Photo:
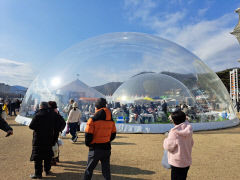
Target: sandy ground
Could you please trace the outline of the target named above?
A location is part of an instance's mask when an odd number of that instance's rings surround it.
[[[189,171],[188,178],[190,180],[236,180],[240,179],[239,169],[240,157],[240,125],[233,128],[215,131],[208,131],[196,132],[193,137],[195,142],[192,155],[193,159],[193,163]],[[160,134],[119,134],[112,144],[111,168],[113,180],[142,180],[140,179],[166,180],[170,179],[170,170],[164,169],[161,165],[161,159],[163,152],[162,146],[164,135]],[[29,175],[34,172],[33,163],[29,161],[31,150],[32,131],[27,126],[23,126],[16,123],[13,118],[9,118],[8,123],[14,128],[14,135],[6,138],[4,132],[0,130],[0,180],[23,180],[30,179]],[[51,179],[68,180],[83,179],[83,175],[86,164],[88,149],[84,144],[84,135],[80,132],[78,142],[74,144],[70,143],[69,137],[63,140],[65,145],[61,147],[60,158],[60,163],[52,168],[54,175],[49,177],[43,175],[43,179]],[[102,180],[101,169],[100,164],[94,172],[93,180]]]

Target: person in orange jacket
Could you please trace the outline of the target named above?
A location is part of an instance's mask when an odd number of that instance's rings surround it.
[[[114,120],[113,122],[111,111],[107,108],[106,107],[106,103],[107,105],[106,99],[102,98],[99,98],[95,104],[95,113],[93,117],[89,118],[85,131],[85,143],[89,148],[89,152],[88,156],[87,167],[84,174],[84,180],[90,180],[92,177],[93,171],[97,165],[99,161],[101,161],[102,171],[105,180],[111,180],[110,165],[111,145],[111,141],[115,140],[116,134],[116,128]]]

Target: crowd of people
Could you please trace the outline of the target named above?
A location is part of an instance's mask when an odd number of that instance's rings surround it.
[[[19,99],[0,99],[0,111],[2,111],[2,118],[6,120],[7,116],[15,116],[17,115],[16,112],[19,112],[20,106],[22,101]]]
[[[197,113],[200,112],[197,108],[196,106],[190,106],[185,104],[173,105],[167,105],[169,104],[165,100],[161,100],[163,101],[152,102],[121,104],[117,102],[108,103],[107,106],[111,111],[112,112],[113,120],[118,123],[118,118],[122,118],[123,119],[122,123],[141,124],[161,123],[165,123],[169,122],[169,121],[168,117],[170,113],[175,111],[177,110],[181,110],[187,115],[189,120],[194,120],[198,123],[200,121],[201,117],[199,117]],[[78,107],[81,112],[81,122],[87,122],[87,121],[94,113],[94,103],[91,103],[93,102],[83,104],[82,102],[76,102],[78,105]],[[63,112],[67,112],[66,110],[68,106],[66,106],[63,110]]]
[[[59,135],[67,126],[71,135],[73,143],[77,141],[77,131],[81,121],[82,114],[78,106],[78,104],[71,99],[68,105],[64,109],[65,113],[67,113],[67,123],[58,111],[57,103],[53,101],[45,102],[41,102],[38,110],[35,114],[29,126],[29,128],[33,130],[32,153],[30,159],[34,164],[35,173],[29,176],[33,179],[41,179],[43,170],[45,171],[46,176],[51,175],[51,166],[59,162],[59,150],[57,155],[54,154],[53,147],[57,145],[58,147],[59,139]],[[106,99],[100,98],[96,101],[94,114],[88,119],[85,131],[85,145],[89,147],[89,150],[87,164],[84,175],[84,180],[89,180],[92,178],[93,172],[99,161],[101,162],[103,176],[105,180],[110,180],[111,178],[110,166],[111,146],[111,142],[115,139],[117,131],[114,120],[113,120],[111,108],[112,104],[107,104]],[[164,140],[163,145],[164,149],[168,151],[168,162],[171,168],[171,180],[183,180],[187,178],[187,174],[192,161],[191,159],[191,155],[193,144],[192,133],[193,133],[191,125],[186,119],[186,114],[178,108],[177,110],[171,113],[169,117],[170,121],[174,123],[175,127],[170,130],[166,139]],[[14,134],[12,129],[3,118],[0,118],[0,129],[6,131],[8,136]],[[160,109],[167,115],[168,112],[163,109],[167,107],[167,102],[163,102]],[[150,104],[149,108],[154,108],[153,104]],[[144,109],[146,107],[140,107]]]
[[[168,107],[167,103],[163,100],[163,102],[152,103],[126,104],[121,104],[118,102],[112,103],[108,103],[107,106],[111,111],[113,116],[114,121],[117,122],[118,117],[123,117],[124,121],[124,123],[142,123],[140,124],[150,123],[157,122],[155,123],[165,122],[167,121],[168,111]],[[87,121],[94,113],[95,112],[94,107],[94,103],[90,102],[91,103],[86,103],[84,104],[80,102],[78,102],[78,107],[82,114],[81,117],[81,121],[83,122],[87,122]],[[66,106],[63,110],[65,113],[68,106]],[[147,115],[151,115],[152,119],[148,117],[151,117]]]
[[[58,143],[58,135],[62,132],[66,125],[65,121],[58,111],[56,102],[52,101],[47,102],[40,102],[39,109],[34,116],[29,126],[29,128],[33,130],[33,136],[32,153],[30,159],[32,161],[34,161],[35,173],[29,176],[33,179],[37,179],[42,178],[42,173],[44,168],[46,176],[51,175],[51,168],[52,162],[56,163],[56,159],[53,152],[52,148]],[[111,141],[115,139],[116,135],[116,127],[111,115],[111,112],[106,106],[107,103],[105,99],[101,98],[95,103],[95,112],[93,116],[89,119],[85,131],[85,143],[89,148],[89,153],[88,157],[87,166],[84,176],[84,180],[90,180],[92,177],[93,171],[100,160],[101,162],[103,175],[105,179],[111,180],[110,169]],[[72,136],[72,142],[77,142],[77,126],[79,126],[79,122],[81,117],[81,113],[76,102],[70,100],[68,105],[65,109],[65,111],[68,115],[67,121],[67,125]],[[59,153],[57,159],[59,162]],[[44,161],[44,166],[42,165]]]

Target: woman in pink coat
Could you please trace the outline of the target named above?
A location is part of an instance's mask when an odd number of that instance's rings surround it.
[[[163,145],[164,149],[168,151],[168,162],[171,166],[171,180],[186,180],[188,171],[190,166],[192,162],[191,154],[193,145],[193,141],[192,134],[193,134],[192,127],[188,121],[186,121],[186,117],[185,113],[179,110],[174,112],[173,112],[170,117],[174,124],[175,125],[170,131],[167,138],[164,141]]]

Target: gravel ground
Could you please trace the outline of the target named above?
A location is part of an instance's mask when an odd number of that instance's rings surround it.
[[[239,169],[240,155],[240,126],[237,127],[214,131],[208,131],[196,132],[193,137],[195,142],[192,155],[193,159],[193,163],[189,171],[188,180],[236,180],[240,179]],[[112,144],[111,169],[113,180],[139,180],[143,179],[162,180],[170,180],[170,170],[164,169],[161,165],[161,159],[163,152],[162,146],[164,135],[160,134],[118,134],[116,139]],[[14,135],[6,138],[4,132],[0,130],[0,180],[23,180],[30,179],[29,175],[34,172],[33,163],[29,161],[31,150],[32,132],[28,127],[17,124],[12,116],[8,121],[14,130]],[[64,145],[60,150],[60,163],[52,168],[54,175],[46,178],[43,173],[43,179],[51,179],[68,180],[83,179],[83,175],[86,164],[88,149],[84,144],[84,134],[80,132],[78,142],[74,144],[71,143],[68,137],[64,139]],[[102,180],[101,169],[100,164],[94,172],[93,180]]]

